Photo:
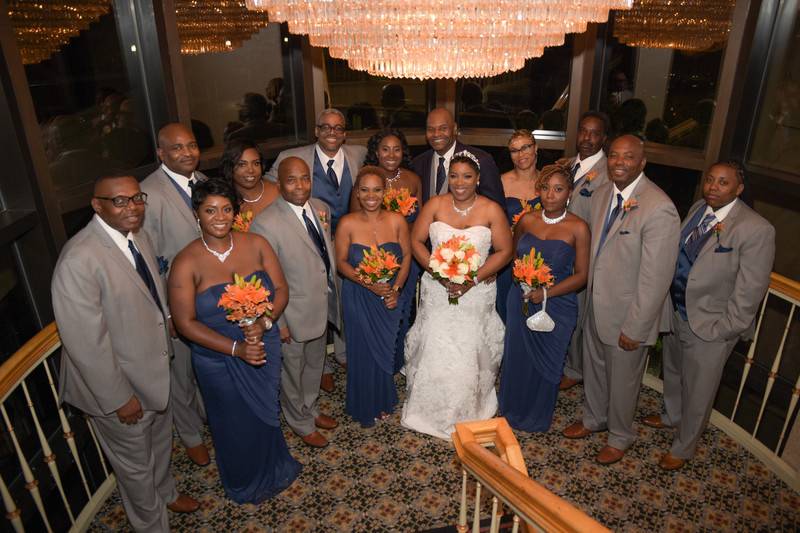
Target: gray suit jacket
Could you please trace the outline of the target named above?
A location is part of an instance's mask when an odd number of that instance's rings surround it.
[[[315,339],[323,335],[329,320],[337,329],[341,329],[341,314],[338,284],[334,283],[334,293],[329,295],[325,266],[305,226],[282,197],[278,197],[273,203],[256,216],[252,223],[250,231],[265,237],[276,252],[289,286],[289,299],[287,307],[279,320],[279,327],[288,327],[294,340],[303,342]],[[331,274],[336,280],[335,257],[330,230],[330,210],[324,202],[311,198],[309,202],[314,212],[315,221],[319,227],[324,227],[323,233],[331,266]],[[319,215],[322,211],[329,222],[320,225]]]
[[[608,167],[607,158],[604,154],[583,177],[580,186],[574,189],[571,195],[568,208],[570,212],[578,216],[591,225],[591,203],[594,192],[609,181],[607,175]],[[575,163],[576,157],[559,160],[558,162],[571,168]]]
[[[754,320],[760,304],[769,286],[775,253],[775,230],[772,225],[739,199],[725,218],[722,230],[708,239],[698,255],[689,273],[686,290],[686,309],[690,328],[697,336],[706,341],[727,341],[738,337],[751,338],[754,330]],[[699,209],[705,209],[706,203],[701,199],[690,210],[683,223],[684,227]],[[666,313],[672,313],[672,305],[668,298]]]
[[[613,183],[609,182],[597,189],[592,196],[591,213],[592,243],[587,293],[592,295],[586,302],[592,304],[598,333],[603,344],[617,346],[620,332],[632,339],[651,345],[656,341],[659,330],[659,319],[673,276],[678,250],[680,220],[671,199],[644,175],[629,198],[637,200],[638,206],[620,214],[611,226],[602,249],[597,253],[600,236],[609,210],[614,189]]]
[[[313,180],[314,162],[314,158],[316,143],[281,151],[266,176],[272,181],[277,182],[278,176],[278,167],[283,160],[289,157],[298,157],[306,162],[308,166],[310,174]],[[366,147],[358,145],[352,145],[344,144],[341,149],[344,151],[344,155],[352,175],[353,183],[355,183],[356,175],[358,171],[363,165],[367,152]]]
[[[51,288],[54,311],[63,345],[59,381],[60,399],[93,416],[109,415],[121,407],[135,394],[145,410],[161,411],[167,407],[170,385],[170,346],[168,329],[164,317],[138,273],[99,223],[94,219],[65,245],[57,262]],[[167,301],[164,283],[157,274],[158,268],[154,252],[146,234],[141,231],[136,235],[136,242],[154,279],[162,305]]]
[[[185,246],[198,237],[196,221],[193,213],[173,184],[171,178],[159,167],[141,183],[141,190],[148,194],[147,206],[144,224],[144,228],[152,242],[157,256],[166,261],[167,265],[171,265],[174,258]],[[207,177],[201,173],[195,170],[195,178],[203,182]],[[161,272],[165,276],[167,272]]]

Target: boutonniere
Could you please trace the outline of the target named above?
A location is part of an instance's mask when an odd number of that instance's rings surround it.
[[[169,266],[169,261],[162,256],[157,256],[157,260],[159,275],[164,275],[168,272]]]
[[[589,183],[595,179],[598,174],[598,172],[594,170],[589,172],[585,175],[584,187],[585,186]]]
[[[716,239],[716,245],[715,252],[728,252],[732,250],[732,248],[723,247],[720,242],[720,234],[725,230],[725,226],[722,222],[718,222],[713,226],[712,230]]]
[[[318,218],[324,229],[324,230],[328,230],[329,226],[329,221],[328,214],[326,211],[322,210],[318,210],[317,214]]]
[[[638,204],[637,199],[631,198],[623,202],[622,206],[623,212],[622,219],[632,210],[638,208]]]

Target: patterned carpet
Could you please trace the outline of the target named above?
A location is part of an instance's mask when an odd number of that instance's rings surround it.
[[[461,475],[452,444],[400,428],[398,411],[388,420],[367,431],[343,415],[345,372],[338,370],[336,392],[322,395],[322,409],[342,422],[336,430],[324,432],[332,442],[325,450],[311,450],[285,427],[289,448],[305,468],[294,484],[276,498],[261,505],[237,505],[224,498],[215,464],[202,469],[191,464],[176,440],[172,467],[180,490],[201,500],[202,509],[191,515],[170,515],[173,531],[197,532],[328,531],[422,531],[456,523]],[[578,442],[562,438],[557,430],[569,423],[580,410],[583,389],[578,386],[560,396],[553,428],[548,434],[517,433],[532,477],[615,531],[715,532],[720,531],[800,531],[800,494],[793,492],[750,454],[719,430],[711,427],[704,435],[696,458],[676,473],[663,472],[656,464],[670,441],[670,433],[637,425],[640,437],[621,462],[606,468],[595,463],[592,456],[605,444],[606,434],[596,434]],[[89,532],[130,531],[116,491],[96,517]],[[637,417],[654,412],[660,408],[660,394],[645,387],[640,396]],[[403,391],[404,379],[398,376],[398,390]],[[481,502],[488,516],[489,499]]]

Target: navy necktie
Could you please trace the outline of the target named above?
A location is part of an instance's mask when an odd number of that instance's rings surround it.
[[[335,161],[334,159],[330,159],[327,164],[328,167],[327,174],[328,177],[335,189],[335,190],[339,190],[339,183],[337,175],[333,167]]]
[[[686,247],[690,247],[696,240],[708,231],[708,229],[711,223],[716,217],[714,213],[708,213],[702,220],[694,229],[690,234],[685,243]]]
[[[128,239],[128,246],[133,256],[136,270],[153,298],[158,307],[163,313],[163,309],[158,294],[154,280],[141,253],[136,248],[132,240]]]
[[[576,163],[572,168],[570,171],[570,177],[574,180],[575,177],[580,169],[580,162],[576,162]]]
[[[596,254],[597,252],[598,254],[606,239],[611,226],[618,216],[622,208],[623,199],[621,194],[617,192],[616,199],[616,204],[606,221],[602,231]]]
[[[312,220],[308,216],[305,209],[302,210],[302,217],[308,233],[315,245],[325,265],[326,271],[330,275],[330,261],[324,240],[320,234]]]
[[[441,156],[439,158],[439,163],[437,168],[436,179],[436,188],[435,192],[432,196],[436,195],[441,194],[441,190],[445,182],[446,176],[445,168],[444,167],[445,157]]]

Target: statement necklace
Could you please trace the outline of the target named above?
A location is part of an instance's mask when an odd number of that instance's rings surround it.
[[[265,186],[262,178],[261,182],[262,188],[261,187],[261,192],[258,196],[258,197],[252,200],[247,199],[243,194],[242,196],[242,200],[247,203],[255,203],[259,202],[262,198],[265,191]]]
[[[386,180],[390,185],[399,179],[401,174],[401,169],[398,167],[397,171],[393,177],[387,177]]]
[[[564,220],[567,214],[567,209],[565,208],[564,212],[559,216],[555,218],[548,218],[543,210],[541,216],[543,221],[547,224],[551,225],[556,224]]]
[[[477,200],[477,195],[473,200],[472,204],[468,207],[464,209],[458,208],[455,204],[454,198],[451,198],[453,210],[462,217],[466,217],[474,206]]]
[[[203,244],[207,251],[214,255],[223,264],[233,250],[234,246],[234,242],[232,234],[229,234],[230,238],[230,247],[226,251],[221,253],[214,250],[209,247],[201,233],[200,237]]]

